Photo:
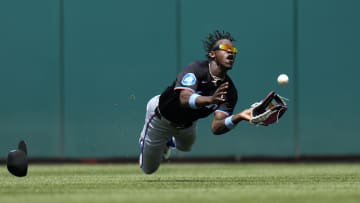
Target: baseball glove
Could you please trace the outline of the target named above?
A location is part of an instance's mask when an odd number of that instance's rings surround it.
[[[272,90],[262,101],[252,104],[250,110],[251,108],[251,118],[249,122],[256,125],[262,125],[266,126],[273,123],[278,122],[278,121],[286,111],[287,109],[287,105],[284,100],[284,98],[280,96]]]

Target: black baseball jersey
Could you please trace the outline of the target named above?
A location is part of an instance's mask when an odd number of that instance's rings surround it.
[[[201,118],[207,117],[207,116],[216,111],[220,111],[228,115],[232,115],[237,101],[237,91],[232,81],[227,74],[223,81],[218,81],[216,85],[209,71],[209,61],[198,61],[190,64],[179,74],[171,86],[167,87],[165,91],[161,94],[159,102],[159,108],[162,115],[167,119],[177,124],[188,124]],[[181,106],[179,96],[181,90],[186,89],[203,96],[212,96],[220,84],[224,83],[229,81],[229,89],[227,90],[226,101],[220,104],[212,104],[202,108],[194,109]]]

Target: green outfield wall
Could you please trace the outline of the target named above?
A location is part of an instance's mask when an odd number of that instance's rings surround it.
[[[229,133],[221,136],[212,135],[210,131],[210,118],[199,121],[197,140],[191,152],[174,154],[178,157],[228,156],[276,156],[281,157],[314,156],[337,156],[360,155],[360,127],[359,123],[360,83],[360,1],[354,0],[131,0],[0,0],[0,158],[4,158],[9,150],[14,148],[21,138],[28,143],[30,158],[73,158],[136,157],[138,153],[138,137],[144,123],[145,106],[150,97],[161,93],[183,67],[194,60],[205,59],[201,41],[210,32],[216,29],[229,31],[238,39],[235,43],[239,50],[236,63],[230,74],[239,92],[237,112],[259,100],[272,89],[289,99],[289,110],[278,124],[267,127],[258,126],[242,123]],[[281,87],[275,83],[279,73],[287,73],[290,78],[289,86]]]

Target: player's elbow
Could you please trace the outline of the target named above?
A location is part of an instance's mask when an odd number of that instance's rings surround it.
[[[211,130],[214,135],[221,135],[227,132],[229,130],[222,128],[220,128],[216,126],[212,126]]]
[[[215,135],[220,135],[224,133],[217,131],[213,131],[211,132]]]
[[[190,96],[194,93],[189,90],[182,90],[180,93],[179,98],[179,102],[181,106],[185,108],[189,108],[189,100]]]
[[[224,122],[220,122],[216,120],[214,120],[211,126],[211,130],[214,135],[220,135],[226,133],[228,131],[224,124],[222,123]]]

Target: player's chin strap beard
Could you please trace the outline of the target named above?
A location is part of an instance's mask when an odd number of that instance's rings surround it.
[[[209,64],[209,72],[213,80],[212,81],[216,87],[217,86],[225,79],[225,76],[221,77],[216,76],[211,72],[210,63]]]

